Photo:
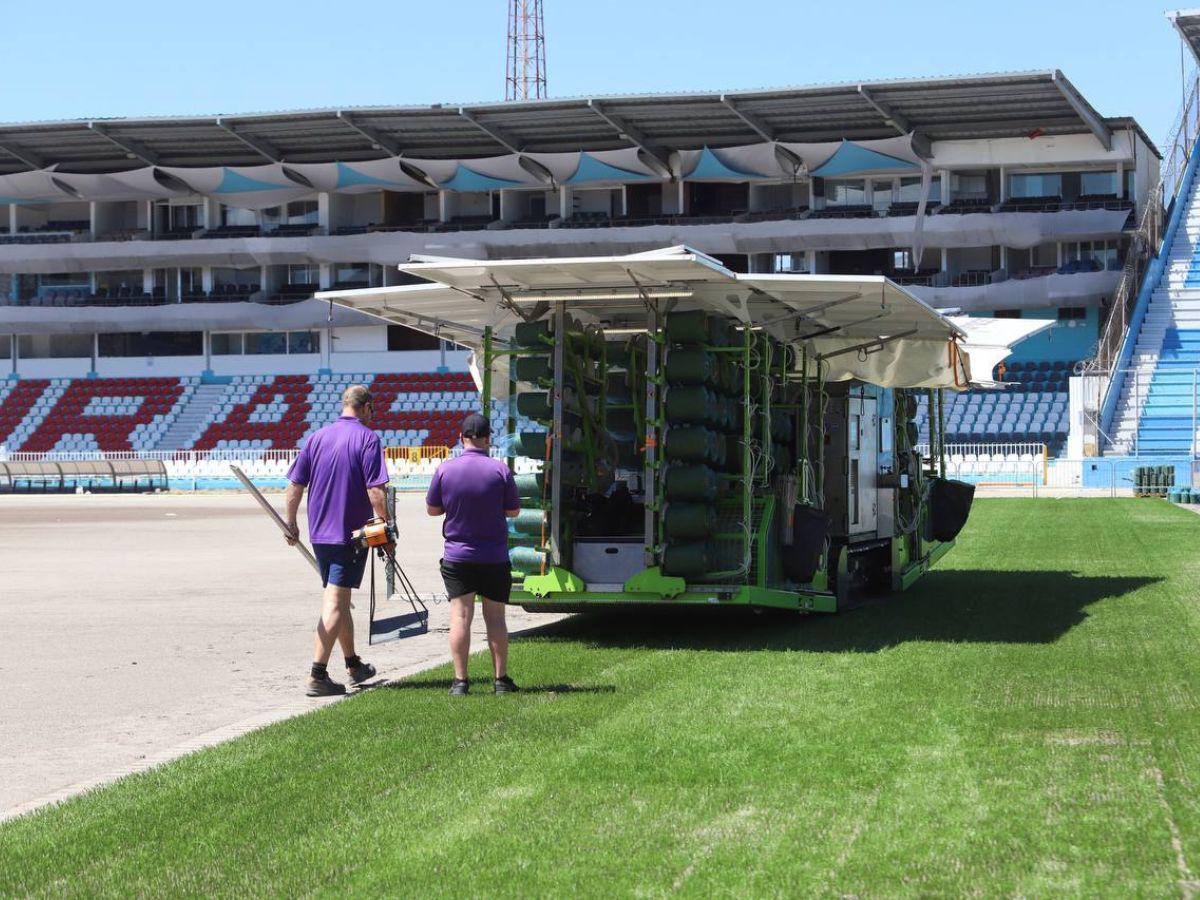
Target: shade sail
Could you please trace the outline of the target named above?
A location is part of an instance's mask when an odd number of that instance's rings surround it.
[[[56,176],[52,168],[5,175],[0,175],[0,202],[17,204],[60,201],[77,199],[64,183],[56,181]]]
[[[601,328],[635,328],[647,321],[643,296],[672,309],[703,309],[731,316],[819,357],[827,377],[833,380],[859,379],[887,387],[940,387],[965,389],[971,380],[970,332],[881,276],[743,275],[734,273],[700,252],[682,246],[623,256],[484,261],[447,258],[427,259],[399,267],[405,272],[431,280],[429,285],[321,292],[318,297],[479,349],[484,329],[491,327],[497,339],[505,342],[524,314],[543,314],[556,303],[565,303],[572,317]]]
[[[120,173],[106,174],[83,174],[53,173],[54,180],[70,187],[80,198],[92,201],[130,201],[189,196],[194,192],[181,181],[152,166]]]
[[[288,167],[309,181],[317,190],[347,194],[355,194],[381,190],[425,192],[432,189],[429,184],[415,179],[403,170],[399,157],[390,157],[385,159],[351,163],[294,164]]]
[[[810,175],[818,177],[840,177],[854,175],[919,172],[922,160],[912,148],[912,135],[904,135],[886,139],[811,143],[782,143],[781,146],[802,159]]]
[[[746,151],[750,148],[731,148],[729,159],[723,158],[726,151],[715,151],[706,146],[698,151],[680,151],[680,166],[686,173],[683,180],[697,182],[742,182],[748,179],[759,179],[771,177],[782,177],[782,173],[777,164],[771,159],[772,166],[764,171],[753,171],[745,164],[753,157]],[[734,156],[741,156],[739,163],[734,163]],[[761,145],[767,149],[771,145]]]
[[[162,167],[163,171],[178,179],[197,193],[215,197],[228,206],[250,209],[261,209],[277,206],[288,201],[312,196],[317,190],[304,179],[280,163],[259,166],[200,168]]]

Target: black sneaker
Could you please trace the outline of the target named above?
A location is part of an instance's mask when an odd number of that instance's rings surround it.
[[[377,670],[372,664],[360,661],[357,666],[347,668],[347,672],[350,679],[353,684],[358,685],[375,677]]]
[[[456,678],[452,682],[449,692],[451,696],[466,696],[469,692],[469,680]]]
[[[326,674],[323,678],[310,677],[307,686],[306,695],[310,697],[318,697],[342,695],[346,693],[346,689],[345,685],[332,681]]]
[[[494,694],[517,693],[519,689],[508,675],[495,679],[494,684]]]

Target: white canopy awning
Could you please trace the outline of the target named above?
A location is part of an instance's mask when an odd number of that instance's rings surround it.
[[[1010,334],[1018,341],[1028,334],[981,329],[994,320],[945,317],[883,276],[736,274],[706,255],[684,246],[626,256],[506,260],[425,258],[400,267],[403,272],[429,279],[433,284],[318,293],[318,297],[478,349],[487,327],[500,342],[506,341],[519,321],[540,316],[560,302],[583,324],[626,332],[646,324],[647,300],[664,312],[700,308],[731,316],[748,326],[763,329],[780,340],[807,349],[829,380],[858,379],[887,387],[967,388],[972,381],[971,351],[975,335],[981,335],[989,360],[995,356],[994,342]],[[994,361],[985,363],[979,374],[989,379]],[[1012,349],[1007,343],[998,361]]]

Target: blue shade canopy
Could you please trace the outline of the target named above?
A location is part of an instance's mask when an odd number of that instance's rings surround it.
[[[914,162],[869,149],[843,139],[839,147],[819,166],[810,172],[811,176],[822,178],[903,169],[920,169],[919,165]]]
[[[263,191],[274,191],[294,189],[299,185],[289,185],[267,182],[249,177],[234,171],[224,166],[222,179],[219,185],[214,189],[213,193],[222,194],[239,193]]]
[[[634,172],[611,165],[594,157],[586,152],[582,152],[578,166],[573,174],[566,180],[566,184],[577,184],[591,182],[633,181],[657,181],[661,179],[649,174]]]
[[[734,180],[759,179],[767,177],[759,173],[741,170],[728,165],[721,160],[709,147],[704,146],[695,166],[685,178],[687,180]]]
[[[495,190],[525,186],[520,182],[498,178],[480,173],[460,163],[456,167],[454,175],[449,179],[440,183],[440,187],[449,190],[461,192],[474,192]]]
[[[366,185],[372,185],[386,187],[407,187],[401,182],[391,181],[367,174],[357,170],[346,164],[340,162],[336,163],[337,175],[336,189],[342,189],[355,186]]]

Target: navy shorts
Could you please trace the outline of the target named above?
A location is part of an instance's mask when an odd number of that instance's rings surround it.
[[[368,549],[356,549],[353,545],[319,544],[313,543],[312,548],[319,565],[323,586],[332,585],[355,589],[360,588],[368,556]]]

